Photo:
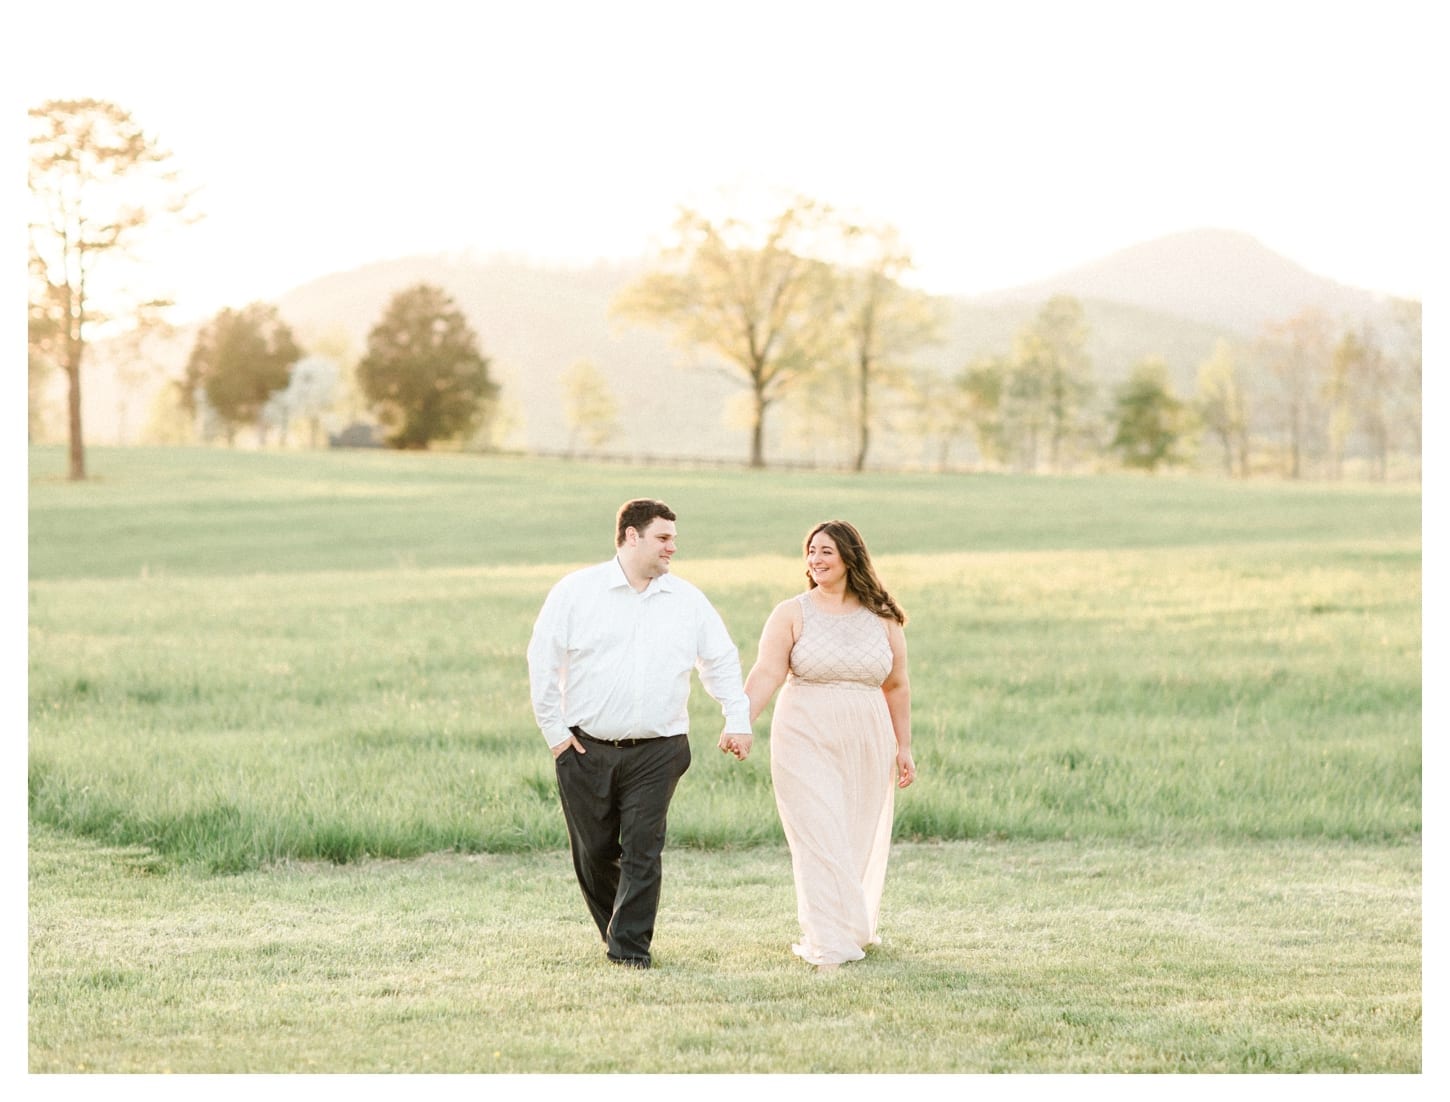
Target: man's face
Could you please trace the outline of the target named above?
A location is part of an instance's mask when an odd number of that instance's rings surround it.
[[[620,549],[629,555],[634,570],[643,577],[654,578],[669,572],[671,560],[676,550],[676,527],[675,522],[656,517],[641,531],[632,528],[627,530],[624,546]]]

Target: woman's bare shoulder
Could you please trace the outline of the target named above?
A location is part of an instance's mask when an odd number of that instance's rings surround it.
[[[802,612],[800,600],[800,596],[796,595],[781,601],[774,607],[767,622],[783,623],[793,626],[801,624],[802,619]]]

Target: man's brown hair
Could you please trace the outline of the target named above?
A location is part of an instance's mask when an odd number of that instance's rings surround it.
[[[627,529],[632,527],[641,535],[654,519],[663,519],[674,522],[677,516],[664,502],[653,499],[634,499],[621,506],[617,514],[616,531],[616,547],[623,546]]]

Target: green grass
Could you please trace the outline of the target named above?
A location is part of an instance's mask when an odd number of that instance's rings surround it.
[[[331,465],[355,478],[347,457],[184,453],[120,455],[138,473],[89,487],[37,482],[33,498],[30,616],[31,811],[35,821],[231,871],[286,858],[407,857],[440,850],[508,852],[564,845],[551,771],[529,709],[523,652],[538,604],[563,569],[609,553],[609,521],[571,563],[553,544],[501,519],[533,493],[497,489],[509,471],[578,495],[547,518],[560,531],[572,533],[611,477],[610,505],[627,494],[622,475],[514,460],[366,455],[354,460],[375,479],[394,469],[408,499],[499,493],[488,524],[515,562],[424,567],[400,549],[391,568],[321,569],[348,506],[318,506],[274,571],[217,575],[194,555],[218,538],[173,519],[179,501],[222,517]],[[880,570],[910,613],[916,753],[923,781],[899,802],[899,838],[1401,838],[1420,830],[1419,541],[1391,533],[1418,516],[1415,497],[1384,491],[1376,509],[1339,516],[1333,537],[1105,549],[1090,526],[1076,549],[957,550],[978,526],[947,509],[967,480],[920,481],[940,498],[903,507],[890,480],[852,483],[852,493],[876,492],[880,505],[854,511],[870,535],[920,511],[936,518],[935,550],[881,553]],[[709,751],[720,721],[711,701],[695,693],[696,764],[672,822],[675,844],[714,846],[779,840],[764,750],[743,767]],[[744,558],[682,556],[676,569],[711,594],[749,662],[768,609],[799,588],[799,563],[785,538]],[[752,497],[763,526],[802,528],[797,476],[673,472],[713,501]],[[44,536],[63,517],[86,511],[108,520],[102,539],[113,572],[75,577],[74,546]],[[448,526],[393,505],[392,538],[463,558]],[[1116,491],[1129,528],[1155,526],[1157,512],[1132,505],[1142,480],[1058,485],[1059,502]],[[1215,532],[1231,524],[1210,503],[1234,487],[1177,483]],[[175,558],[166,569],[119,571],[164,533]],[[1318,491],[1314,514],[1328,519],[1334,491]],[[1244,488],[1255,501],[1272,489]]]
[[[428,1070],[547,1070],[1416,1070],[1419,1057],[1418,888],[1422,790],[1420,493],[1411,489],[1120,477],[1068,479],[633,469],[478,456],[93,449],[91,483],[68,485],[58,450],[32,451],[29,522],[29,814],[32,825],[31,1054],[33,1070]],[[663,970],[640,982],[600,971],[568,868],[550,761],[529,711],[523,649],[543,594],[566,568],[606,557],[617,503],[640,493],[665,497],[681,515],[680,572],[710,593],[749,662],[767,612],[800,587],[799,539],[815,520],[841,515],[863,528],[886,582],[908,609],[918,784],[899,797],[886,913],[893,942],[825,995],[784,954],[795,912],[762,738],[744,766],[712,750],[719,714],[698,688],[692,703],[695,761],[673,805]],[[657,1046],[622,1050],[614,1022],[648,1005],[666,1027]],[[784,1026],[805,1014],[831,1043],[818,1055]],[[863,1062],[895,1035],[912,1035],[904,1057]],[[583,1067],[559,1030],[579,1029],[594,1042]]]
[[[1415,1073],[1420,1067],[1419,847],[1379,843],[1231,842],[1186,846],[1039,842],[898,844],[887,883],[882,945],[833,976],[817,976],[790,955],[794,910],[787,855],[778,847],[668,853],[654,969],[641,974],[610,967],[583,913],[565,853],[433,857],[407,862],[296,864],[221,878],[159,868],[148,851],[104,849],[40,829],[31,842],[30,1068],[33,1072],[872,1073]]]

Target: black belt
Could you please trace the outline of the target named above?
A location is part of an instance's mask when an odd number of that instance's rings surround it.
[[[608,746],[631,747],[647,743],[661,742],[661,738],[668,738],[685,737],[682,735],[668,736],[635,737],[619,739],[603,739],[595,737],[583,731],[580,727],[574,726],[569,729],[572,735],[587,742]]]

